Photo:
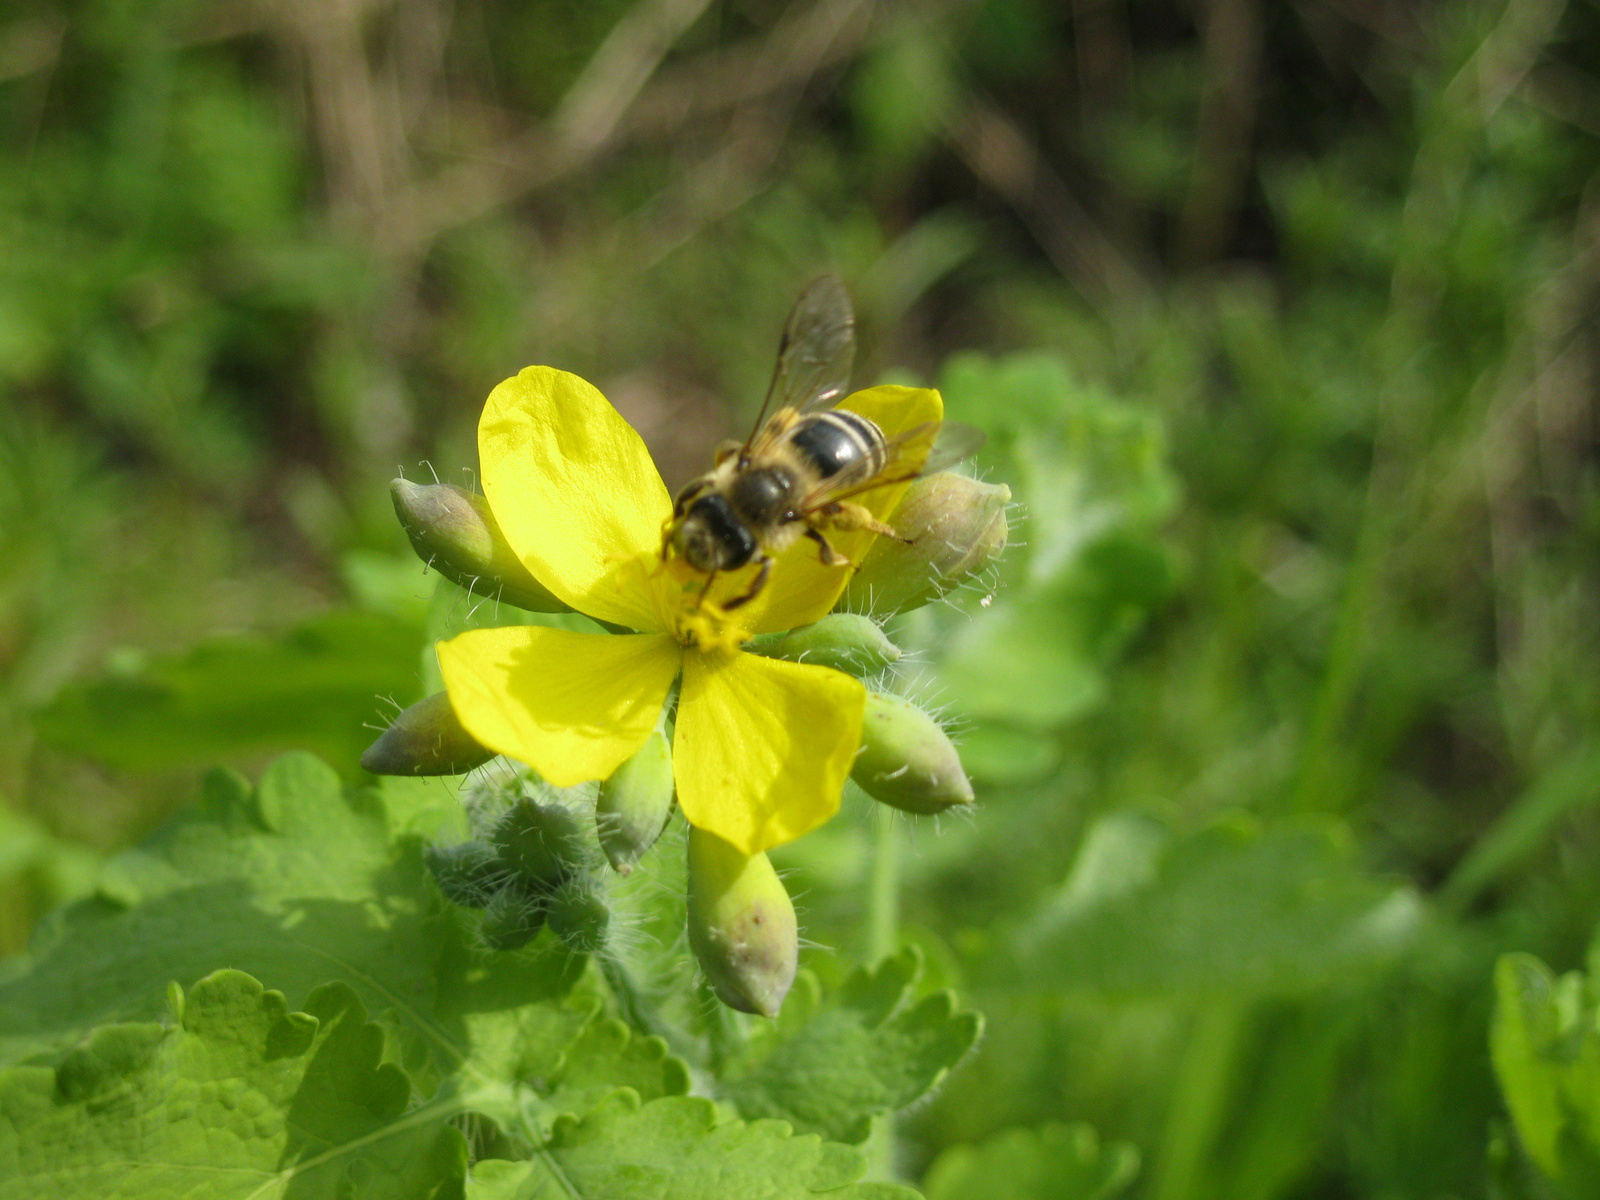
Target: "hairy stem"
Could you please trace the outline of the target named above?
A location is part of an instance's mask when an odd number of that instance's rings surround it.
[[[895,952],[899,940],[899,882],[900,830],[898,821],[889,812],[879,812],[876,818],[868,900],[868,959],[874,962]]]

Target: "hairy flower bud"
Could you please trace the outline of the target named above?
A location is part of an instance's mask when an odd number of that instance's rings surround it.
[[[570,611],[570,607],[550,593],[528,570],[509,547],[485,499],[449,484],[419,485],[398,477],[390,483],[395,512],[419,556],[442,575],[464,588],[531,611],[556,613]]]
[[[525,886],[532,888],[554,888],[584,868],[586,859],[583,829],[575,813],[560,804],[540,804],[525,797],[516,802],[499,821],[492,836],[502,867]]]
[[[425,860],[442,893],[453,903],[467,907],[484,908],[491,898],[504,871],[495,847],[482,841],[469,841],[449,846],[429,846],[425,852]]]
[[[479,930],[480,937],[485,945],[494,950],[515,950],[529,942],[539,931],[546,919],[546,902],[545,897],[518,887],[509,886],[496,893],[487,906]]]
[[[360,763],[366,771],[382,775],[421,776],[456,775],[470,771],[493,757],[493,752],[480,745],[460,724],[446,692],[441,691],[404,709],[363,754]]]
[[[838,603],[841,610],[884,616],[916,608],[943,595],[993,564],[1006,546],[1008,534],[1006,510],[1011,498],[1010,488],[940,471],[914,482],[888,521],[909,543],[878,537]]]
[[[549,927],[571,950],[581,953],[595,953],[603,948],[610,926],[612,910],[604,889],[590,876],[578,876],[554,892],[549,899],[547,913]]]
[[[769,1017],[776,1016],[794,980],[798,956],[798,930],[793,904],[765,854],[746,857],[729,843],[706,831],[691,827],[688,851],[688,930],[690,944],[717,997],[732,1008]]]
[[[674,782],[671,746],[663,732],[657,729],[637,752],[600,785],[596,803],[596,830],[601,847],[612,866],[619,874],[628,875],[661,834],[673,809]]]
[[[812,624],[800,627],[772,640],[753,642],[747,649],[766,656],[828,667],[861,677],[874,675],[901,657],[901,650],[891,642],[877,623],[868,617],[846,612],[834,612]]]
[[[972,801],[975,795],[953,744],[935,720],[911,702],[892,695],[868,693],[862,728],[862,744],[852,769],[852,779],[874,799],[904,811],[919,814],[935,814]]]

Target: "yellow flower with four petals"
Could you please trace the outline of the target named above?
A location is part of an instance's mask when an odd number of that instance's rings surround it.
[[[672,502],[642,440],[597,390],[574,374],[532,366],[493,390],[479,422],[479,447],[483,489],[506,541],[536,578],[558,598],[596,621],[638,632],[593,635],[535,625],[471,630],[437,646],[449,700],[464,728],[485,747],[527,764],[558,787],[607,778],[648,740],[674,682],[681,677],[673,755],[678,802],[689,822],[752,856],[801,836],[834,816],[859,743],[866,691],[858,680],[837,670],[762,657],[738,648],[749,636],[807,625],[830,612],[849,579],[849,568],[821,566],[815,545],[803,539],[779,557],[763,593],[731,615],[699,602],[702,581],[662,567],[659,547]],[[873,419],[888,436],[942,416],[942,400],[934,390],[883,386],[855,393],[840,404]],[[881,519],[892,513],[907,484],[884,486],[857,498]],[[829,538],[851,561],[860,562],[874,534],[840,531]],[[737,594],[741,579],[719,580],[712,599]]]

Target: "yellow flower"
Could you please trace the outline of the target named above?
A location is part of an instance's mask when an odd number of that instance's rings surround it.
[[[814,544],[804,538],[777,560],[767,587],[754,601],[725,617],[713,602],[742,592],[750,573],[719,577],[708,606],[697,604],[703,579],[661,566],[658,552],[672,503],[641,439],[594,387],[576,376],[547,367],[530,367],[493,390],[478,425],[482,481],[493,513],[510,546],[541,584],[580,613],[640,633],[587,634],[536,626],[473,630],[437,646],[451,703],[463,725],[483,746],[528,764],[558,787],[607,778],[648,739],[674,680],[682,676],[675,731],[674,770],[679,802],[688,820],[751,855],[797,838],[833,816],[859,744],[865,692],[859,681],[836,670],[755,656],[737,648],[749,636],[814,622],[831,610],[848,579],[848,568],[821,566]],[[942,416],[942,400],[933,390],[882,386],[854,394],[843,403],[893,433]],[[858,498],[881,518],[891,512],[906,487],[894,484]],[[829,535],[840,552],[859,563],[874,535],[858,532]]]

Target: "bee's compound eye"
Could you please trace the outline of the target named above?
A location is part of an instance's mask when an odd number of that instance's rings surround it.
[[[714,540],[697,514],[691,514],[680,522],[673,536],[673,544],[679,555],[695,569],[703,571],[716,569]]]

